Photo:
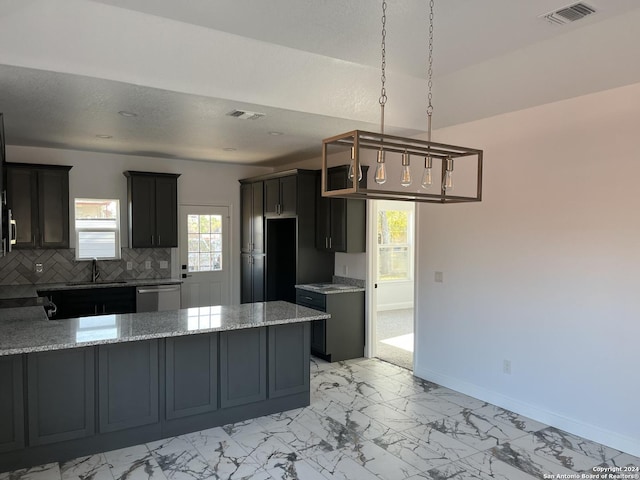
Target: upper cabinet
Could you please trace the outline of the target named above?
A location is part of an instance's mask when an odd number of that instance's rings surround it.
[[[6,164],[7,180],[7,202],[16,223],[16,243],[13,248],[69,248],[69,171],[71,167],[67,166],[62,166],[27,164]]]
[[[264,189],[264,182],[242,183],[240,188],[241,194],[241,252],[246,253],[259,254],[264,253],[264,225],[263,221]]]
[[[317,206],[316,248],[326,251],[352,253],[365,252],[366,244],[366,200],[325,197],[320,197]],[[348,187],[348,166],[341,166],[328,169],[327,181],[329,190],[342,189]],[[363,165],[363,178],[360,182],[361,187],[366,188],[366,178],[368,167]],[[321,195],[320,176],[318,176],[318,195]]]
[[[285,177],[271,179],[264,182],[264,197],[265,201],[264,208],[264,216],[292,215],[296,215],[297,211],[297,175],[283,176]]]
[[[123,173],[127,178],[128,194],[129,248],[172,247],[178,247],[177,185],[178,174],[172,174],[129,171]]]

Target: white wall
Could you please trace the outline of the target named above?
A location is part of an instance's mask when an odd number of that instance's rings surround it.
[[[178,183],[178,204],[227,205],[231,207],[232,229],[230,238],[232,266],[232,303],[239,303],[239,285],[240,253],[238,247],[240,243],[239,179],[270,172],[269,168],[147,157],[98,153],[58,149],[13,146],[7,145],[7,158],[9,162],[35,163],[69,165],[73,166],[69,173],[70,193],[70,209],[73,216],[73,198],[79,197],[98,198],[119,198],[121,203],[122,223],[122,246],[127,246],[127,184],[123,171],[133,170],[181,174]],[[75,239],[72,233],[70,242],[73,249]]]
[[[414,369],[417,375],[628,452],[640,456],[639,376],[640,299],[640,150],[637,131],[640,124],[640,84],[639,84],[439,130],[433,140],[480,148],[485,150],[484,200],[480,203],[461,205],[420,205],[418,213],[417,345]],[[504,359],[512,361],[512,375],[503,374]],[[444,283],[434,283],[434,271],[444,272]]]

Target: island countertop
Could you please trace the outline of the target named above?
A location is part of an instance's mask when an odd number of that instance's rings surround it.
[[[48,320],[42,307],[24,307],[3,309],[0,319],[0,356],[43,351],[57,350],[95,345],[222,331],[261,327],[290,323],[296,323],[330,318],[330,315],[316,310],[282,301],[193,308],[170,311],[104,315],[61,320]]]

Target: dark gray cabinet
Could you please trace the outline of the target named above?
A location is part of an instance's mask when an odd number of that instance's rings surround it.
[[[147,172],[127,171],[123,173],[127,178],[128,198],[129,244],[131,248],[178,247],[177,179],[181,175]]]
[[[323,294],[300,289],[296,290],[296,303],[331,314],[331,319],[313,321],[311,327],[311,353],[331,362],[340,361],[353,358],[361,358],[364,354],[364,292],[350,292],[331,294]]]
[[[317,185],[319,197],[317,211],[316,242],[316,248],[326,251],[349,253],[365,252],[366,246],[366,200],[321,197],[320,176]],[[327,182],[329,190],[344,189],[349,185],[348,172],[348,166],[340,166],[327,169]],[[368,166],[363,166],[363,178],[360,182],[360,186],[366,188]]]
[[[16,241],[15,248],[69,248],[69,171],[71,167],[29,164],[7,164],[6,168],[7,178],[7,206],[12,209],[13,218],[16,222]]]
[[[32,353],[27,356],[27,398],[29,445],[42,445],[91,436],[95,432],[94,417],[95,392],[94,348],[78,348],[58,351]]]
[[[261,401],[267,399],[267,335],[265,327],[222,332],[220,332],[220,402],[222,408],[233,407]]]
[[[264,182],[241,184],[241,253],[260,254],[264,253],[264,221],[263,217],[264,213],[263,209],[264,201]]]
[[[166,342],[165,373],[166,403],[166,419],[173,419],[215,411],[218,407],[217,397],[218,393],[218,334],[214,333],[168,338]]]
[[[99,429],[102,433],[111,432],[148,424],[157,423],[159,419],[159,396],[158,377],[159,373],[158,358],[158,340],[153,340],[141,341],[107,345],[99,345],[98,350],[98,399]]]
[[[297,179],[295,175],[289,175],[264,181],[264,216],[292,215],[296,215],[297,211]]]
[[[22,355],[11,356],[0,357],[0,452],[5,452],[19,449],[24,447],[24,414],[23,391],[23,376]]]
[[[241,254],[241,303],[263,302],[265,298],[264,294],[265,290],[264,280],[265,278],[265,254],[257,255]]]
[[[121,287],[87,288],[66,290],[40,291],[38,295],[48,297],[57,307],[57,311],[53,319],[57,320],[71,318],[96,315],[111,314],[133,313],[136,309],[136,292],[135,287]]]
[[[310,354],[309,337],[310,333],[309,322],[304,323],[286,324],[268,327],[269,356],[270,355],[268,378],[269,378],[268,392],[269,398],[274,398],[309,391],[309,364]]]

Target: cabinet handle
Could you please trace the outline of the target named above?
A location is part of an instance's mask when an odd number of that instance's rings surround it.
[[[161,246],[161,237],[162,236],[158,235],[158,246]]]
[[[154,237],[155,236],[151,235],[151,244],[153,247],[154,243]]]
[[[329,237],[329,247],[331,250],[332,246],[332,237]]]
[[[325,249],[328,249],[328,237],[325,237]]]
[[[94,314],[96,314],[96,316],[98,312],[98,308],[97,304],[95,305],[94,306]]]

